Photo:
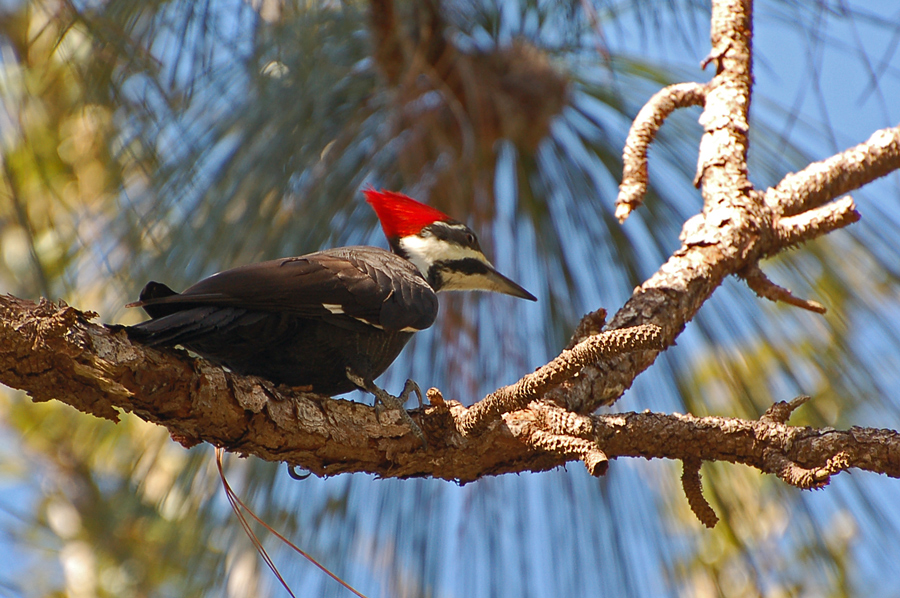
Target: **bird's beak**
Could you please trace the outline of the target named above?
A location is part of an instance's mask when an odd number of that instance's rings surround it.
[[[537,301],[537,298],[518,284],[497,271],[489,265],[484,276],[487,283],[484,289],[497,292],[532,301]]]

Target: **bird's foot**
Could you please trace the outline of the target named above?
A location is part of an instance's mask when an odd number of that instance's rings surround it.
[[[423,396],[419,386],[416,382],[410,379],[407,379],[403,390],[398,398],[401,405],[407,403],[410,393],[416,392],[419,409],[424,407]]]
[[[403,406],[412,392],[416,393],[420,407],[424,405],[421,391],[416,382],[408,379],[399,397],[393,396],[370,381],[356,374],[347,368],[346,374],[349,380],[359,387],[375,396],[376,400],[376,417],[380,424],[380,413],[381,407],[398,411],[402,420],[406,423],[413,433],[422,443],[424,448],[428,448],[425,436],[419,425],[415,422]]]

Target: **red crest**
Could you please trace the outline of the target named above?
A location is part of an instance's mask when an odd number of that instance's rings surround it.
[[[368,202],[376,212],[386,237],[391,238],[398,238],[416,234],[424,227],[438,221],[448,221],[453,219],[433,207],[426,205],[400,193],[385,190],[379,191],[371,188],[363,191]]]

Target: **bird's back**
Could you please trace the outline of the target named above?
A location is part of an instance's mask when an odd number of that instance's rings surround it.
[[[179,294],[158,283],[148,283],[139,302],[153,319],[128,329],[130,337],[150,345],[181,345],[238,373],[258,375],[273,381],[294,386],[311,385],[317,393],[339,394],[356,388],[345,376],[347,366],[365,378],[374,379],[392,363],[414,332],[431,326],[439,308],[434,292],[413,264],[387,251],[372,247],[343,247],[301,256],[242,266],[204,279]]]

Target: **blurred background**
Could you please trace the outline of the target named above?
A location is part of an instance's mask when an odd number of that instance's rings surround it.
[[[653,192],[623,227],[613,217],[621,150],[630,121],[649,96],[667,83],[710,78],[697,67],[708,51],[708,2],[697,0],[430,0],[422,2],[261,0],[1,0],[0,5],[0,291],[28,298],[60,298],[109,322],[136,323],[143,315],[123,308],[150,278],[179,289],[220,269],[341,244],[387,245],[359,190],[369,184],[406,192],[474,226],[497,267],[539,297],[537,305],[502,296],[443,295],[438,323],[415,339],[380,382],[397,391],[408,376],[467,404],[555,357],[584,313],[602,306],[614,312],[675,248],[682,223],[702,207],[691,182],[696,164],[699,109],[681,111],[668,120],[650,154]],[[680,491],[678,463],[621,459],[599,480],[576,464],[552,472],[485,479],[463,486],[436,480],[378,480],[364,474],[291,481],[283,466],[229,456],[226,463],[232,485],[260,515],[368,596],[900,596],[900,482],[865,473],[842,474],[823,492],[802,492],[741,465],[704,464],[705,493],[722,520],[711,532],[697,522]],[[222,493],[208,445],[185,450],[160,428],[126,415],[118,426],[2,387],[0,410],[0,596],[284,596],[234,519]],[[900,428],[900,178],[895,174],[855,194],[862,222],[762,264],[772,280],[828,307],[825,317],[759,300],[743,283],[728,279],[679,339],[613,408],[756,418],[774,401],[812,394],[792,424]],[[750,179],[760,188],[900,122],[900,8],[895,0],[758,0],[755,11],[755,89],[751,117]],[[350,595],[303,560],[266,537],[266,545],[298,596]]]

